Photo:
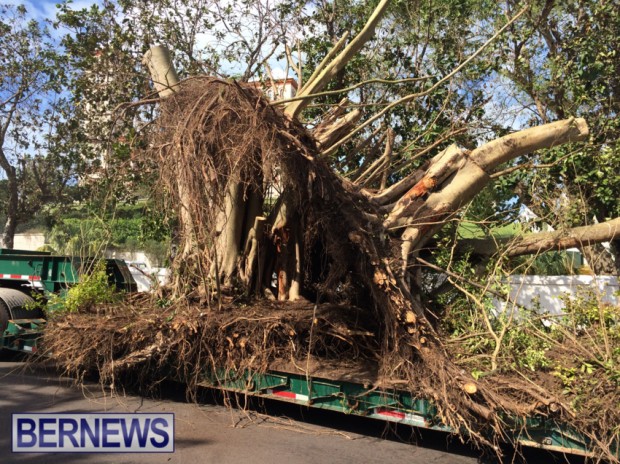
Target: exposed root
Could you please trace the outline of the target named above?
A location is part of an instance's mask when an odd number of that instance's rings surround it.
[[[80,379],[87,375],[97,375],[103,384],[116,386],[116,380],[130,374],[133,384],[125,386],[147,391],[153,385],[164,379],[174,379],[188,383],[192,393],[206,373],[233,372],[242,374],[247,370],[254,372],[265,372],[273,362],[282,360],[303,364],[308,355],[327,361],[372,359],[378,350],[377,334],[370,330],[375,324],[367,320],[358,308],[323,305],[316,308],[308,303],[278,303],[262,302],[249,307],[227,306],[220,311],[209,311],[206,307],[180,300],[168,307],[155,309],[153,299],[135,296],[126,300],[123,305],[98,308],[97,312],[68,315],[50,322],[43,341],[44,351],[59,361],[68,374]]]

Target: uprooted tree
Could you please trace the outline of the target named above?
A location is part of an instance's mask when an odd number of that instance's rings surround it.
[[[513,133],[470,150],[453,144],[390,186],[387,180],[395,140],[387,130],[381,155],[346,179],[331,168],[328,156],[359,130],[360,110],[347,111],[346,100],[326,114],[311,131],[298,120],[302,111],[369,39],[388,2],[383,0],[360,33],[347,45],[341,40],[291,102],[268,102],[255,86],[211,77],[195,77],[179,82],[162,47],[154,47],[145,58],[159,94],[159,112],[143,161],[159,173],[159,189],[169,210],[175,213],[178,250],[172,264],[172,281],[165,297],[175,311],[164,314],[145,299],[140,300],[140,312],[118,313],[95,325],[98,333],[73,339],[67,348],[66,330],[84,329],[94,321],[93,315],[73,316],[69,323],[60,321],[47,334],[51,352],[64,353],[67,368],[82,372],[95,367],[111,383],[122,372],[141,366],[148,370],[173,366],[185,380],[198,377],[202,362],[223,367],[264,369],[279,358],[304,355],[320,357],[330,347],[298,347],[321,335],[320,320],[331,326],[324,334],[354,320],[372,321],[338,331],[340,339],[349,335],[346,353],[378,362],[379,378],[403,380],[409,388],[435,401],[443,421],[482,443],[490,443],[484,429],[503,430],[502,413],[521,416],[538,412],[571,419],[571,410],[554,393],[520,380],[477,380],[453,362],[425,307],[425,285],[422,279],[422,256],[441,230],[459,216],[461,210],[493,180],[500,165],[542,149],[585,140],[589,130],[584,119],[571,118]],[[563,233],[532,235],[510,245],[512,256],[610,240],[620,236],[618,218],[597,226]],[[95,353],[92,348],[114,338],[112,353]],[[483,243],[481,254],[491,254],[501,243]],[[418,97],[412,94],[388,106],[383,112]],[[290,310],[277,318],[267,309]],[[142,311],[149,303],[151,311],[146,317]],[[425,93],[447,81],[448,75]],[[364,339],[364,349],[353,346]],[[79,344],[88,339],[89,350]]]

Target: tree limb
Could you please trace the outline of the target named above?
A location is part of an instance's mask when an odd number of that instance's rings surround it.
[[[373,123],[394,108],[417,98],[430,94],[450,79],[481,54],[484,49],[493,42],[530,7],[526,6],[507,23],[475,52],[449,73],[428,89],[424,91],[408,95],[388,105],[382,110],[359,126],[346,137],[342,139],[337,143],[325,150],[322,154],[328,154],[349,140],[358,132],[368,125]]]
[[[620,217],[612,220],[593,225],[577,227],[567,230],[562,230],[529,234],[522,237],[514,238],[465,239],[460,241],[459,247],[470,249],[474,254],[482,256],[490,256],[494,254],[501,248],[506,247],[504,254],[509,257],[533,254],[553,250],[560,250],[609,241],[620,238]]]
[[[335,77],[338,72],[360,51],[363,46],[373,35],[376,27],[386,10],[389,4],[389,0],[381,0],[364,27],[360,32],[347,46],[343,51],[336,56],[314,80],[309,81],[299,94],[299,96],[303,96],[318,92],[331,80]],[[284,113],[292,118],[296,118],[301,111],[307,106],[310,100],[301,100],[288,104]]]

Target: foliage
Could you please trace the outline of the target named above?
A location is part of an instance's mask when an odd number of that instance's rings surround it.
[[[160,265],[164,264],[169,252],[170,239],[163,219],[157,219],[158,215],[154,213],[149,213],[150,209],[142,204],[118,206],[113,217],[97,217],[87,209],[76,209],[65,215],[55,223],[48,235],[48,242],[62,254],[77,256],[96,256],[106,249],[113,249],[132,252],[139,251],[144,251],[151,261]]]
[[[140,219],[112,219],[108,220],[96,219],[64,219],[52,229],[49,239],[51,245],[65,254],[79,256],[90,256],[102,251],[106,246],[134,248],[140,233]]]
[[[577,291],[576,295],[564,298],[566,317],[560,322],[567,327],[574,333],[578,333],[593,327],[597,327],[610,337],[620,342],[620,307],[603,301],[601,289],[586,288]]]
[[[110,116],[114,106],[150,94],[144,70],[136,66],[143,52],[153,43],[164,43],[175,52],[174,61],[182,77],[201,73],[235,75],[243,80],[268,78],[275,66],[284,68],[286,75],[293,76],[300,71],[304,81],[344,32],[357,33],[377,2],[321,2],[310,7],[304,2],[293,0],[281,3],[269,10],[261,0],[224,6],[210,0],[180,4],[167,0],[144,2],[125,0],[78,9],[68,2],[61,5],[55,27],[69,31],[62,40],[71,58],[73,99],[89,101],[90,105],[75,105],[75,125],[90,142],[79,149],[93,159],[92,170],[99,173],[91,185],[100,207],[109,211],[135,191],[147,192],[152,185],[151,166],[137,163],[134,155],[139,146],[142,130],[156,115],[149,106],[144,109],[127,108],[124,120],[141,121],[131,127]],[[449,143],[456,142],[469,147],[518,127],[541,121],[499,118],[496,113],[512,114],[525,99],[545,94],[547,120],[551,118],[553,96],[562,95],[563,101],[578,95],[573,88],[557,89],[559,84],[580,89],[585,85],[578,75],[572,80],[558,78],[573,70],[579,44],[587,43],[588,50],[605,55],[603,75],[595,65],[582,79],[594,76],[600,84],[593,104],[586,90],[581,91],[582,106],[572,104],[554,116],[585,114],[579,108],[597,108],[604,104],[615,56],[602,51],[602,42],[585,36],[570,21],[577,11],[572,3],[547,2],[551,8],[535,5],[523,21],[516,23],[507,36],[436,92],[398,108],[368,128],[329,159],[335,168],[354,178],[360,168],[380,154],[387,126],[395,131],[395,157],[389,178],[393,183]],[[361,121],[399,96],[424,90],[473,52],[492,32],[494,22],[504,22],[507,11],[495,3],[482,0],[461,2],[441,1],[431,3],[394,2],[367,48],[349,63],[326,90],[337,90],[376,77],[388,79],[422,78],[397,84],[369,83],[355,90],[319,98],[304,116],[310,123],[344,96],[366,111]],[[583,169],[584,163],[597,159],[586,152],[569,156],[571,147],[540,152],[536,163],[561,163],[546,171],[507,172],[475,199],[466,216],[470,220],[492,222],[515,216],[515,198],[531,206],[541,218],[556,225],[558,216],[568,224],[584,223],[585,209],[597,195],[613,205],[614,163],[592,161],[599,167]],[[586,19],[578,18],[608,34],[614,27],[602,23],[611,13],[612,6],[596,6]],[[581,182],[579,199],[572,189],[568,209],[557,214],[557,193],[566,194],[569,180]],[[553,27],[570,39],[557,46],[544,45],[545,27]],[[499,102],[497,86],[512,83],[506,99],[508,107]],[[609,129],[611,109],[596,117]],[[602,155],[615,159],[609,136]],[[92,139],[95,134],[104,162],[93,151]],[[608,207],[604,215],[596,205],[592,211],[601,219],[612,215]],[[585,185],[596,187],[594,196],[584,191]],[[366,138],[370,140],[361,149],[352,149]],[[507,2],[507,10],[517,10],[516,2]],[[559,259],[549,265],[559,271]],[[367,186],[376,188],[377,177]],[[575,175],[576,168],[586,180]]]
[[[100,260],[87,272],[83,272],[78,283],[67,290],[63,293],[53,294],[49,299],[47,305],[55,311],[70,312],[77,312],[86,310],[94,306],[118,301],[120,297],[114,285],[110,284],[104,260]]]
[[[0,58],[0,166],[6,179],[2,184],[3,193],[0,197],[7,215],[4,236],[5,246],[12,247],[13,237],[17,225],[39,211],[47,203],[61,203],[70,197],[68,185],[74,178],[77,159],[72,155],[58,150],[59,128],[66,120],[67,99],[62,94],[64,88],[66,56],[59,51],[46,25],[30,19],[25,6],[0,5],[0,48],[5,51]]]
[[[591,390],[606,384],[620,386],[620,307],[601,302],[600,294],[586,288],[575,296],[563,298],[564,312],[562,316],[546,317],[542,309],[532,310],[514,307],[509,302],[505,312],[499,313],[495,310],[488,296],[479,295],[489,303],[482,307],[476,306],[460,293],[441,296],[446,309],[441,318],[440,327],[449,338],[448,346],[458,363],[469,370],[477,378],[488,375],[496,369],[504,373],[519,372],[523,375],[541,376],[547,373],[559,381],[564,393],[579,411],[591,403]],[[498,350],[496,335],[505,328]],[[492,367],[491,359],[496,359],[498,366]],[[468,286],[470,291],[475,292],[477,288]]]
[[[617,193],[620,188],[619,140],[620,122],[617,116],[620,109],[620,87],[618,83],[620,68],[619,42],[620,6],[617,2],[583,2],[576,0],[535,2],[526,19],[501,40],[498,46],[498,70],[512,97],[516,108],[524,108],[520,115],[529,114],[529,119],[522,116],[518,124],[527,126],[569,116],[586,117],[591,133],[590,142],[578,150],[568,146],[541,152],[535,161],[548,169],[514,172],[511,182],[522,202],[527,204],[540,216],[556,227],[563,225],[573,226],[591,223],[593,216],[600,221],[620,215],[620,204],[617,200]]]

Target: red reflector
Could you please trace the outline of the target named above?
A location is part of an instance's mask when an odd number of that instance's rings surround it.
[[[295,399],[296,398],[296,394],[292,392],[284,391],[274,391],[273,394],[279,396],[287,398]]]
[[[400,419],[405,419],[405,413],[390,410],[384,409],[377,409],[377,414],[388,416]]]

